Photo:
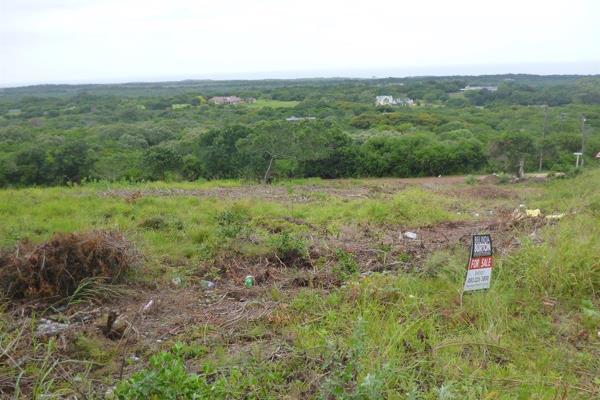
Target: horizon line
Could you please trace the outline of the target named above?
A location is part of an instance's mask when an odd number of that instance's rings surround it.
[[[600,61],[583,61],[580,62],[493,64],[478,64],[456,65],[390,67],[357,68],[343,69],[344,68],[267,71],[239,72],[223,72],[219,73],[158,75],[142,77],[85,78],[75,79],[1,83],[0,89],[13,89],[39,86],[66,85],[70,86],[83,85],[112,85],[177,82],[192,81],[212,81],[216,82],[233,81],[270,81],[293,80],[342,79],[352,80],[387,79],[391,78],[400,79],[435,77],[476,77],[512,75],[549,76],[600,76]],[[565,67],[570,66],[587,67],[588,71],[596,68],[599,72],[569,71],[567,67],[562,71],[532,71],[532,67],[546,67],[542,69],[559,66]],[[496,71],[475,71],[478,69],[499,69]],[[507,72],[517,70],[523,72]],[[504,68],[509,69],[500,72]]]

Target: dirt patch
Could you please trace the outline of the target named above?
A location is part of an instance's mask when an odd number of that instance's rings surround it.
[[[57,234],[47,242],[36,246],[26,241],[19,243],[13,251],[4,250],[0,255],[0,286],[5,296],[14,299],[35,299],[56,300],[72,295],[84,279],[96,278],[108,283],[115,283],[134,262],[135,254],[131,245],[121,233],[110,231],[94,231],[83,233]]]
[[[445,192],[450,195],[461,198],[489,200],[504,199],[515,199],[520,197],[518,193],[514,190],[491,185],[477,185],[463,188],[454,188]]]
[[[461,176],[451,176],[447,177],[395,178],[364,179],[354,183],[342,180],[326,180],[319,184],[303,184],[294,186],[293,191],[289,191],[287,187],[276,185],[248,185],[224,188],[220,187],[199,189],[167,188],[115,189],[99,192],[100,197],[118,197],[129,203],[134,203],[144,197],[168,197],[185,196],[205,198],[225,198],[235,200],[254,198],[279,202],[288,202],[305,203],[320,200],[325,196],[351,200],[354,199],[390,197],[409,186],[419,186],[430,189],[463,183],[465,178]]]
[[[330,237],[321,243],[321,252],[326,253],[341,249],[353,255],[356,259],[362,273],[399,269],[407,271],[417,270],[424,261],[433,253],[440,250],[461,246],[468,250],[472,234],[490,233],[494,241],[494,249],[497,254],[503,254],[512,250],[516,244],[516,233],[512,224],[503,215],[496,219],[446,222],[427,227],[411,229],[400,226],[390,226],[381,230],[375,228],[368,225],[344,226],[336,237]],[[407,237],[408,232],[416,238]]]

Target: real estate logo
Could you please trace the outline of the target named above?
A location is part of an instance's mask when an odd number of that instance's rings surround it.
[[[471,250],[466,279],[463,290],[468,291],[486,289],[490,287],[491,276],[493,264],[492,251],[492,241],[490,235],[473,235],[472,240]]]

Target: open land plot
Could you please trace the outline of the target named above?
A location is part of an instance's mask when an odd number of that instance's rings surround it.
[[[238,184],[157,184],[105,187],[95,185],[61,188],[10,190],[0,191],[0,241],[6,255],[50,240],[56,232],[119,231],[135,248],[136,260],[127,274],[114,284],[87,281],[64,301],[26,297],[6,302],[0,327],[0,394],[9,397],[65,396],[134,398],[169,393],[196,393],[201,398],[403,398],[429,399],[592,398],[598,395],[600,370],[600,318],[598,290],[600,283],[600,194],[597,170],[572,179],[499,185],[481,181],[468,185],[463,177],[392,179],[290,181],[271,186]],[[490,233],[494,240],[496,261],[490,291],[462,295],[470,236],[476,233]],[[57,331],[41,335],[40,325],[56,326]],[[541,209],[540,217],[526,217],[525,209]],[[244,286],[246,276],[254,277],[251,287]],[[561,218],[548,219],[544,216],[564,214]]]

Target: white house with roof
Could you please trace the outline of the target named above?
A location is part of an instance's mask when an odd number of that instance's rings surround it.
[[[380,96],[376,96],[375,102],[376,106],[390,106],[394,105],[407,106],[414,106],[414,100],[409,98],[394,98],[393,96],[385,95]]]
[[[375,100],[376,106],[382,106],[393,105],[394,103],[394,101],[393,96],[384,95],[382,96],[376,96],[376,102]]]

